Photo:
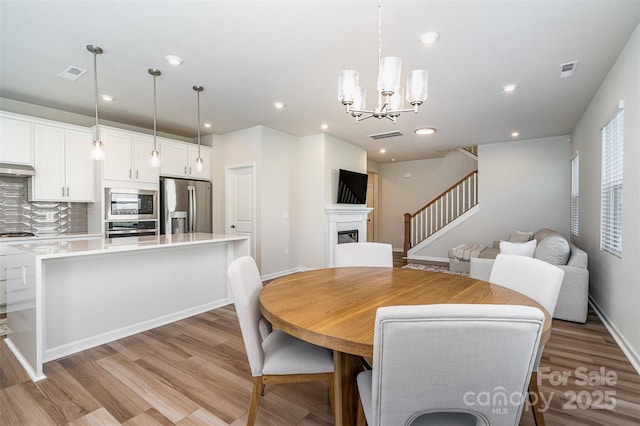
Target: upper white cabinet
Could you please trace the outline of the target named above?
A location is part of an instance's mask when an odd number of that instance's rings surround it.
[[[6,113],[0,113],[0,162],[16,164],[25,164],[34,165],[33,150],[33,141],[32,134],[33,124],[28,120]]]
[[[150,154],[153,149],[153,138],[145,135],[141,135],[136,133],[101,127],[102,139],[105,151],[105,157],[103,161],[103,179],[108,180],[116,180],[130,182],[158,183],[159,179],[159,169],[151,167],[149,161]]]
[[[162,140],[160,144],[161,150],[161,174],[165,176],[203,180],[211,180],[211,160],[212,150],[210,147],[200,146],[200,156],[203,160],[203,171],[199,173],[196,169],[196,159],[198,156],[198,145],[167,140]]]
[[[33,201],[94,202],[94,161],[91,157],[91,151],[92,133],[88,130],[72,126],[67,127],[39,124],[34,124],[34,167],[37,174],[29,180],[29,199]]]

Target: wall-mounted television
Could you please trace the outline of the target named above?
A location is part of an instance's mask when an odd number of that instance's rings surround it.
[[[339,169],[339,173],[337,197],[337,204],[366,204],[367,182],[368,178],[367,174],[360,173],[341,169]]]

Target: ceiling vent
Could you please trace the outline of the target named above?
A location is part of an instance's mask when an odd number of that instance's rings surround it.
[[[66,68],[57,75],[60,77],[69,80],[74,81],[81,77],[83,75],[88,71],[75,66],[69,66]]]
[[[568,78],[574,76],[578,61],[575,61],[566,63],[560,65],[561,69],[560,78]]]
[[[386,132],[368,135],[368,137],[369,137],[375,140],[388,138],[400,136],[404,135],[401,132],[397,131],[389,131],[391,132]]]

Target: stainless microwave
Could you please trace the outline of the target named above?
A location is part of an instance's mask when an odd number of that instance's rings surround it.
[[[107,221],[120,220],[154,220],[158,218],[157,208],[157,191],[149,190],[125,189],[105,188],[105,205],[106,213],[105,218]]]

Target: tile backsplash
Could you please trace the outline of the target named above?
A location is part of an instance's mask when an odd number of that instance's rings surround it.
[[[28,189],[27,178],[0,176],[0,232],[32,232],[39,235],[54,235],[87,232],[87,203],[76,203],[28,201],[27,193]]]

